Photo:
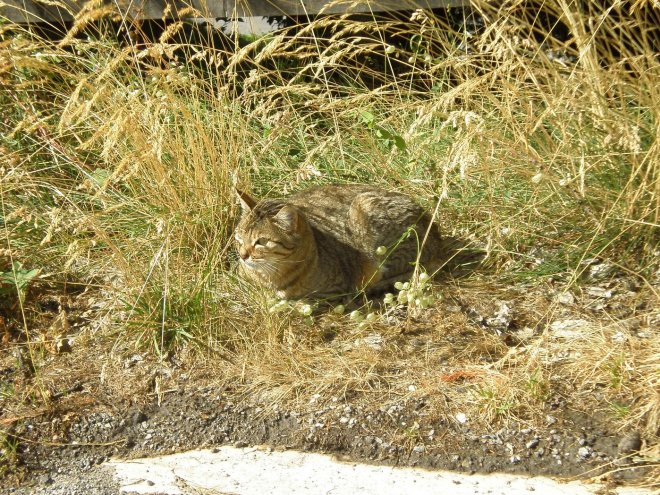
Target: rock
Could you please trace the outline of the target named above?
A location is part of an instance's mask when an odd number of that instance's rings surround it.
[[[512,312],[510,306],[505,303],[501,303],[496,313],[493,317],[486,319],[486,325],[490,328],[494,329],[498,332],[503,332],[507,330],[512,320]]]
[[[574,303],[575,302],[575,298],[571,292],[566,291],[557,295],[556,300],[561,304],[566,305],[570,305]]]
[[[578,450],[578,455],[580,459],[584,460],[588,459],[591,455],[592,451],[591,447],[585,446],[584,447],[580,447]]]
[[[581,339],[589,326],[589,322],[583,319],[568,319],[564,320],[559,320],[553,321],[550,325],[550,329],[552,332],[554,337],[570,340]]]
[[[457,413],[455,417],[458,422],[462,424],[464,424],[467,422],[467,418],[466,414],[462,413]]]
[[[539,439],[535,438],[527,442],[525,446],[526,446],[527,449],[532,449],[536,448],[539,444]]]
[[[586,287],[585,292],[590,296],[595,298],[610,299],[613,295],[613,291],[609,290],[599,287]]]
[[[586,266],[583,276],[586,280],[593,281],[601,281],[610,277],[614,271],[614,267],[610,264],[597,259],[586,259],[581,264]]]
[[[368,335],[361,339],[357,339],[354,344],[356,348],[357,347],[365,346],[377,351],[381,350],[384,343],[384,339],[382,335],[377,333],[373,333]]]
[[[592,280],[604,280],[610,277],[614,270],[612,265],[605,263],[601,263],[603,264],[595,265],[591,266],[588,272],[589,278]]]
[[[144,360],[143,356],[139,354],[135,354],[125,360],[124,365],[125,368],[130,368]]]

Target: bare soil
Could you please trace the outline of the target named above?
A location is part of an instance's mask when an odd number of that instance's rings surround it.
[[[424,419],[424,401],[405,402],[395,410],[362,410],[343,401],[306,411],[280,411],[266,413],[262,407],[247,400],[236,401],[233,391],[183,385],[177,390],[165,394],[159,406],[155,401],[138,406],[128,403],[112,404],[90,401],[80,409],[55,410],[41,416],[23,420],[13,433],[20,441],[17,472],[7,478],[4,493],[32,493],[34,489],[57,488],[71,484],[71,478],[82,480],[98,466],[112,457],[130,458],[171,453],[197,448],[228,444],[242,446],[263,444],[300,450],[332,453],[345,459],[400,465],[484,473],[501,472],[569,477],[598,475],[613,469],[612,461],[617,458],[620,435],[607,429],[598,420],[570,410],[550,409],[556,421],[542,429],[530,429],[512,425],[494,432],[476,431],[470,427],[447,424],[428,424]],[[609,477],[613,481],[639,479],[649,471],[641,465]],[[401,424],[419,424],[419,430],[428,435],[411,441],[400,437]],[[431,441],[428,434],[432,429],[438,436]],[[115,488],[108,486],[108,493],[116,493]]]
[[[0,427],[4,433],[1,493],[78,493],[65,490],[75,480],[99,477],[99,466],[112,457],[134,458],[229,444],[240,446],[257,445],[331,453],[341,458],[387,464],[485,473],[500,472],[567,477],[600,477],[613,483],[642,482],[657,476],[657,466],[633,457],[640,448],[657,444],[657,437],[645,437],[636,430],[619,431],[611,418],[599,411],[587,412],[577,398],[560,390],[549,394],[537,414],[539,420],[522,423],[516,420],[487,422],[437,414],[438,397],[405,395],[380,405],[357,394],[315,394],[303,401],[278,403],[237,377],[219,377],[213,366],[179,354],[163,362],[107,335],[102,339],[94,331],[104,324],[94,307],[95,293],[89,290],[59,290],[45,291],[33,299],[49,340],[44,342],[39,371],[35,374],[26,349],[15,341],[21,330],[12,325],[8,311],[3,320],[5,336],[0,355],[0,375],[5,385],[0,408]],[[534,305],[521,303],[534,297],[524,290],[496,298],[480,306],[459,291],[441,302],[429,318],[456,314],[504,342],[505,348],[514,348],[529,337],[525,319],[539,322]],[[423,319],[399,337],[401,342],[432,337],[432,325]],[[81,493],[116,493],[117,487],[104,475],[93,490],[79,483]],[[641,303],[633,290],[616,302],[632,311]],[[463,339],[481,338],[477,332],[463,331]],[[516,309],[515,319],[502,309],[504,305]],[[649,327],[641,325],[638,332],[650,332]]]

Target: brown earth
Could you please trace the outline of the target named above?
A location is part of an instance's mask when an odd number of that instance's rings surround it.
[[[97,472],[100,464],[112,457],[127,458],[157,455],[226,444],[267,446],[332,453],[342,458],[388,464],[477,472],[503,472],[564,477],[599,477],[612,483],[646,482],[657,477],[658,466],[635,457],[639,448],[652,449],[658,438],[642,434],[638,446],[639,430],[621,431],[602,411],[589,412],[565,389],[558,387],[548,395],[534,421],[498,420],[491,423],[457,415],[437,414],[443,398],[414,394],[388,395],[382,406],[356,392],[317,394],[279,403],[238,377],[217,376],[217,368],[207,361],[187,357],[185,353],[160,362],[151,354],[138,352],[130,345],[96,332],[105,324],[94,302],[103,299],[91,289],[67,291],[49,289],[34,297],[34,311],[50,338],[44,341],[39,369],[36,373],[26,349],[17,342],[20,331],[5,312],[0,374],[4,383],[0,413],[0,427],[4,437],[0,466],[3,479],[1,493],[66,493],[72,479],[83,480]],[[526,320],[539,321],[530,290],[518,290],[480,303],[457,289],[423,320],[398,337],[400,343],[434,337],[426,319],[456,315],[481,331],[462,329],[457,335],[466,340],[488,335],[513,349],[530,337]],[[634,312],[640,303],[637,291],[621,291],[616,303]],[[642,337],[652,331],[648,318],[636,329]],[[110,485],[88,493],[116,493],[117,487]],[[446,376],[457,383],[469,378],[467,374]]]

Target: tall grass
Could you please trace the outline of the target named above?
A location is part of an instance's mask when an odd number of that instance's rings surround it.
[[[557,376],[569,377],[578,393],[607,380],[615,322],[599,323],[580,360],[565,366],[542,358],[556,343],[549,335],[535,342],[534,352],[513,356],[498,336],[477,328],[465,342],[456,327],[470,327],[469,320],[428,310],[428,319],[438,326],[423,357],[406,349],[399,332],[411,323],[359,325],[330,312],[313,322],[295,313],[269,313],[268,295],[235,279],[231,232],[239,212],[231,190],[236,183],[260,196],[284,195],[318,183],[368,182],[408,192],[430,207],[440,201],[438,220],[447,233],[471,238],[487,248],[490,270],[474,276],[472,297],[486,298],[516,283],[535,288],[558,283],[560,292],[578,285],[590,259],[606,260],[639,281],[646,298],[657,303],[659,166],[658,149],[659,70],[650,3],[617,4],[606,8],[591,0],[579,3],[559,1],[526,8],[526,2],[473,3],[486,23],[481,31],[469,33],[443,17],[420,11],[400,21],[327,17],[276,32],[246,44],[218,43],[201,27],[189,34],[180,23],[171,23],[156,42],[138,44],[117,39],[115,25],[89,11],[68,36],[52,42],[10,24],[3,24],[0,80],[3,253],[29,268],[42,268],[41,283],[71,281],[102,286],[115,311],[113,338],[153,350],[162,358],[189,347],[211,360],[219,374],[279,401],[323,392],[356,392],[381,401],[413,376],[426,384],[417,393],[452,395],[458,408],[476,406],[485,422],[501,417],[536,418],[551,390],[564,390]],[[650,347],[622,342],[617,351],[626,352],[625,383],[607,389],[608,400],[625,400],[634,410],[619,423],[657,431],[659,403],[653,391],[660,371],[647,354],[658,343],[655,335]],[[384,335],[385,349],[350,347],[370,332]],[[467,397],[455,385],[456,371],[479,382]],[[453,355],[439,341],[456,332],[460,347]],[[548,320],[557,309],[546,301],[534,325]],[[567,37],[557,38],[555,20],[567,27]],[[484,356],[496,364],[482,366]]]

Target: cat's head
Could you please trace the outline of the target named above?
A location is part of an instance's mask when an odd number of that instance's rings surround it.
[[[304,217],[298,209],[281,200],[265,200],[257,201],[246,193],[236,190],[243,212],[242,216],[236,228],[234,236],[242,267],[250,274],[270,283],[277,287],[279,280],[286,277],[286,273],[294,268],[293,263],[301,263],[309,247],[311,233]]]

